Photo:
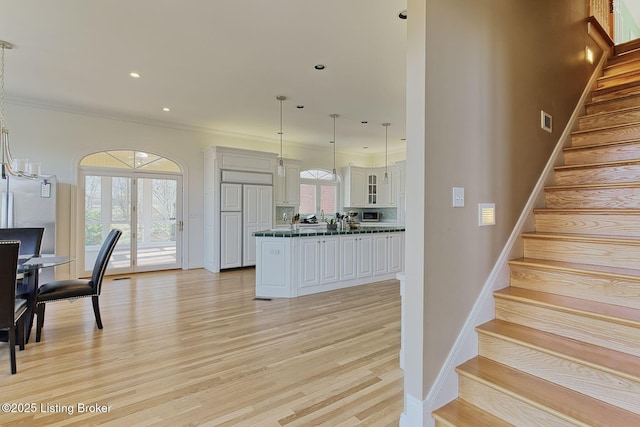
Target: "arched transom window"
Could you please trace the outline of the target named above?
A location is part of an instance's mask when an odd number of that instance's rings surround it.
[[[114,150],[112,151],[105,151],[89,155],[83,158],[80,164],[82,166],[87,166],[103,168],[110,168],[135,170],[141,172],[146,172],[181,173],[180,166],[173,161],[157,155],[140,151],[128,150]]]

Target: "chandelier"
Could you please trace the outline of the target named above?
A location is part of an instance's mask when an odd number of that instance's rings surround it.
[[[30,163],[25,159],[13,159],[10,148],[9,139],[9,131],[7,127],[5,112],[5,51],[15,47],[10,43],[0,39],[0,123],[1,145],[0,149],[2,158],[2,179],[6,179],[9,175],[14,176],[18,176],[30,178],[38,178],[40,175],[40,164],[36,163]]]

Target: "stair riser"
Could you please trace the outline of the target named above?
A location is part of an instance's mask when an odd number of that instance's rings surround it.
[[[640,413],[640,379],[629,379],[611,372],[574,361],[523,345],[481,333],[479,337],[479,354],[503,364],[608,403],[625,409],[635,413]]]
[[[615,128],[608,128],[582,133],[574,133],[572,136],[572,146],[577,147],[607,143],[633,140],[640,139],[640,125]]]
[[[567,427],[567,421],[528,404],[509,395],[464,375],[459,375],[459,396],[470,403],[506,421],[519,426],[530,426]]]
[[[637,268],[640,261],[640,245],[630,245],[611,242],[552,240],[532,238],[524,238],[524,254],[525,258],[530,258],[597,265],[614,267],[629,268]]]
[[[611,322],[603,319],[584,316],[579,314],[565,312],[542,306],[538,306],[523,302],[496,298],[496,318],[521,325],[600,346],[636,356],[640,356],[640,329],[632,326]]]
[[[592,116],[585,116],[579,119],[579,130],[588,130],[604,128],[609,126],[613,126],[626,124],[640,122],[640,110],[626,110],[618,112],[614,112]]]
[[[635,237],[640,237],[640,215],[606,214],[575,214],[574,213],[537,213],[535,216],[535,223],[536,231],[542,233],[560,233],[577,234],[600,235]]]
[[[640,69],[640,58],[636,58],[635,60],[629,60],[626,62],[622,62],[619,64],[605,67],[603,71],[603,76],[608,77],[620,74],[629,72]]]
[[[640,208],[640,188],[608,188],[606,189],[574,189],[545,191],[545,198],[546,207],[558,209],[583,208],[587,209],[616,208]]]
[[[635,107],[640,105],[640,94],[632,96],[609,100],[604,102],[600,102],[593,104],[588,104],[586,107],[586,114],[594,114],[606,112],[611,112],[627,108]]]
[[[640,85],[632,85],[629,87],[622,87],[618,89],[614,89],[608,88],[601,90],[593,91],[591,99],[593,101],[600,101],[613,99],[624,96],[640,94]]]
[[[616,46],[614,48],[614,52],[615,56],[613,58],[609,59],[609,63],[614,63],[617,61],[623,61],[627,58],[637,58],[640,54],[640,44],[637,40],[633,40]]]
[[[592,276],[569,271],[555,270],[548,270],[518,265],[511,265],[510,286],[577,298],[587,299],[603,303],[611,304],[640,309],[640,282],[600,276]]]
[[[631,182],[640,182],[640,164],[635,164],[631,165],[622,165],[605,167],[573,169],[574,170],[560,169],[555,172],[555,184],[560,185],[600,184],[608,183]]]
[[[603,88],[607,88],[623,84],[640,81],[640,76],[636,73],[626,73],[622,75],[616,75],[598,78],[597,86],[599,89]]]
[[[601,162],[609,162],[640,159],[640,141],[639,143],[619,144],[574,150],[565,150],[564,155],[564,165],[570,165],[591,164]]]

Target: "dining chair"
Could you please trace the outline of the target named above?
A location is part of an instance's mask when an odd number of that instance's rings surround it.
[[[98,329],[103,329],[99,308],[99,296],[101,292],[102,282],[109,261],[118,240],[123,232],[117,229],[112,229],[102,245],[95,262],[91,278],[89,279],[73,279],[48,282],[40,287],[36,299],[37,328],[36,335],[36,342],[40,342],[41,336],[41,332],[44,322],[45,308],[47,303],[52,302],[66,300],[73,300],[88,297],[92,298],[94,312]]]
[[[15,346],[17,342],[20,346],[20,350],[24,350],[24,320],[27,309],[27,301],[24,299],[16,299],[16,289],[17,269],[20,241],[0,241],[0,330],[7,331],[10,354],[11,374],[17,373]]]
[[[43,236],[45,229],[42,227],[21,227],[17,228],[0,228],[0,240],[14,240],[20,242],[19,255],[22,256],[39,256],[40,254]]]

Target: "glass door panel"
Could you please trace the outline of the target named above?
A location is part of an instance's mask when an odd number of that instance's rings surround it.
[[[182,225],[179,204],[181,186],[177,177],[142,176],[137,174],[136,182],[137,198],[136,215],[137,229],[135,250],[136,256],[136,271],[165,268],[179,268],[181,256],[179,244]]]
[[[131,252],[130,248],[131,236],[131,195],[132,179],[129,177],[115,176],[85,175],[84,183],[85,187],[84,268],[84,272],[91,272],[99,251],[104,240],[111,229],[116,228],[120,229],[123,233],[115,249],[109,265],[113,269],[126,269],[131,267]]]

